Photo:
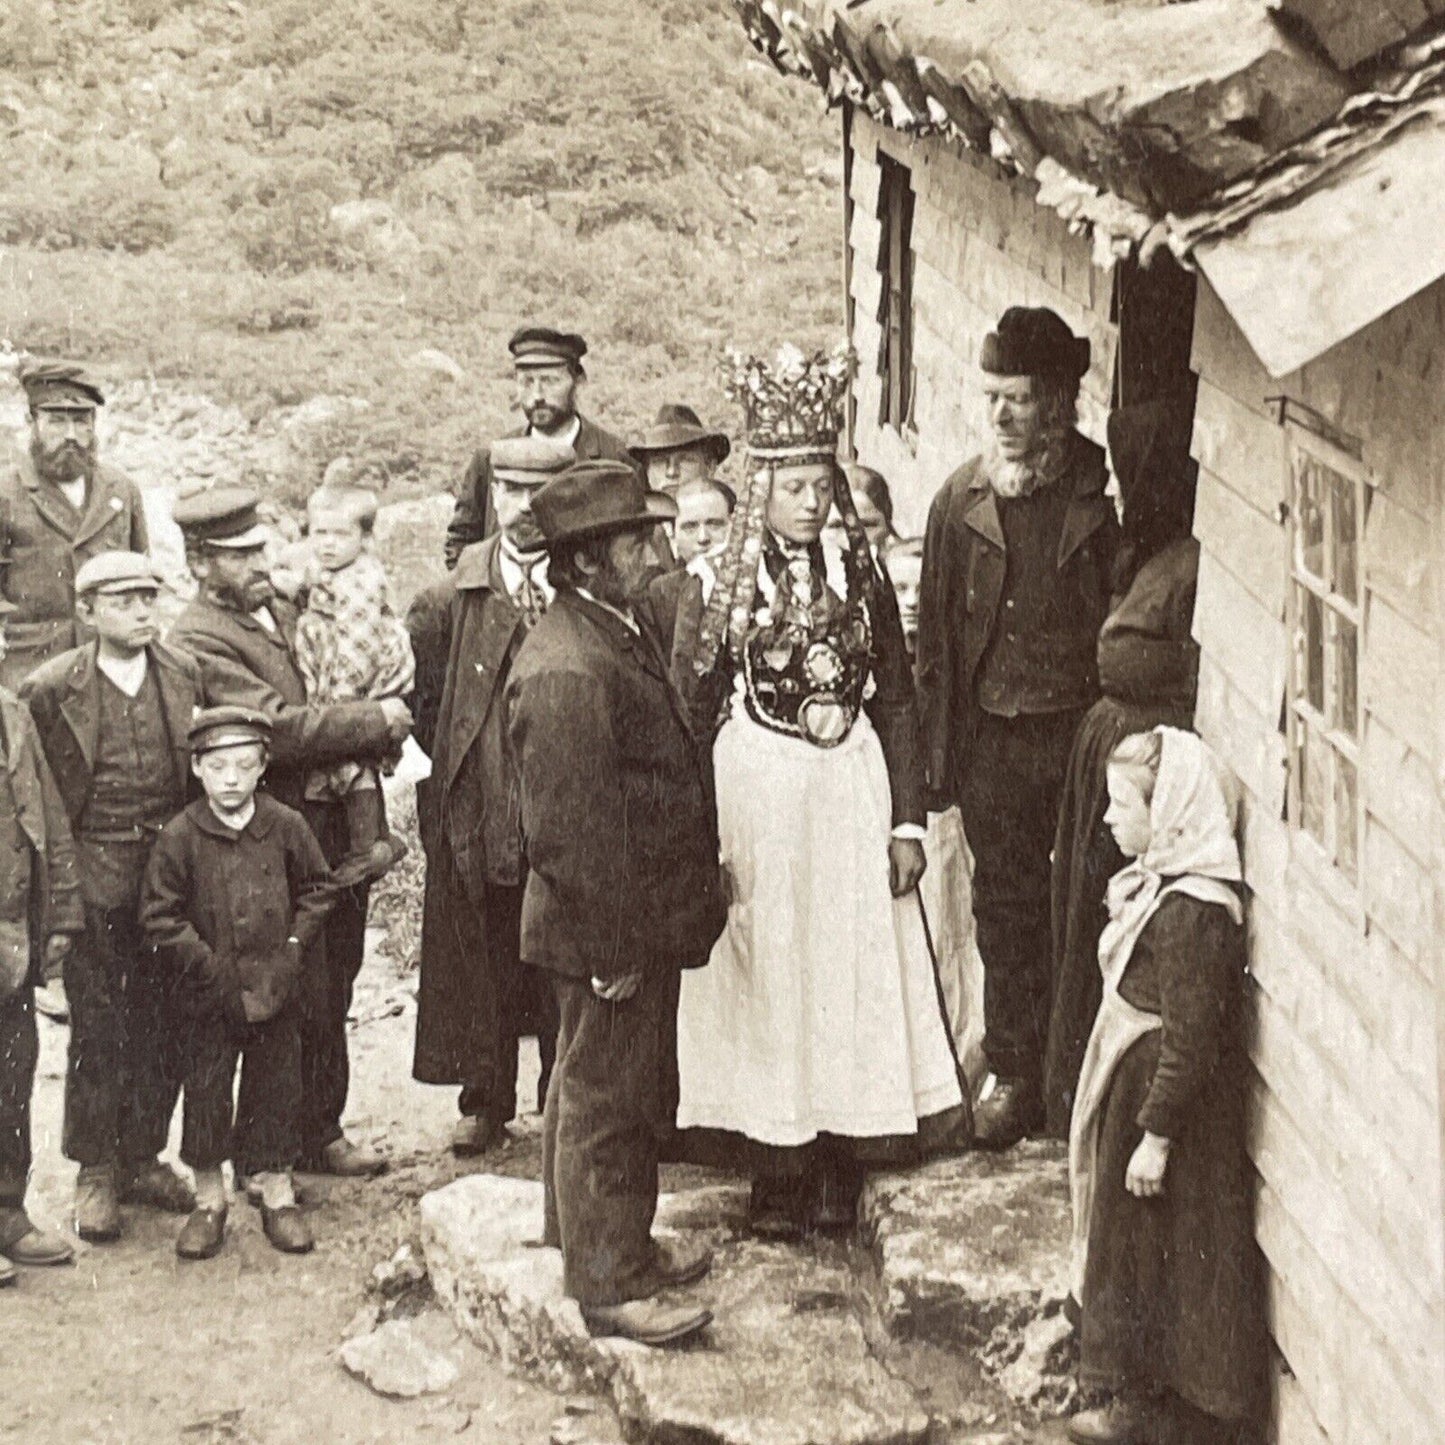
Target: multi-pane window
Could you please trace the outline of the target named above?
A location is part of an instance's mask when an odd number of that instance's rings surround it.
[[[913,381],[913,268],[912,232],[914,200],[910,168],[881,153],[878,158],[880,170],[878,213],[880,224],[879,270],[881,283],[879,310],[880,340],[878,367],[881,383],[880,424],[900,429],[911,420]]]
[[[1333,864],[1351,881],[1358,881],[1362,814],[1359,786],[1361,722],[1360,662],[1364,609],[1360,563],[1368,497],[1363,470],[1354,458],[1307,432],[1290,427],[1290,446],[1293,533],[1289,615],[1292,632],[1292,659],[1287,720],[1290,751],[1290,821],[1316,841]]]

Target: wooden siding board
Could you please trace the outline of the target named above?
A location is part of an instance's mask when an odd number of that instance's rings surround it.
[[[1202,380],[1266,419],[1272,415],[1265,398],[1280,391],[1280,384],[1271,378],[1205,278],[1201,276],[1198,281],[1191,361],[1192,368]]]
[[[1431,936],[1431,881],[1427,870],[1406,851],[1377,819],[1369,818],[1366,825],[1364,859],[1365,905],[1371,923],[1384,929],[1394,943],[1424,971],[1429,966],[1426,962]]]
[[[1365,532],[1364,568],[1366,584],[1375,595],[1428,631],[1433,630],[1434,562],[1430,524],[1387,493],[1377,490],[1372,497]]]
[[[1200,469],[1192,532],[1202,545],[1245,586],[1272,616],[1284,618],[1290,562],[1288,532],[1281,519],[1268,517],[1207,469]]]
[[[1364,795],[1368,810],[1423,867],[1430,867],[1436,824],[1433,783],[1427,759],[1397,735],[1377,713],[1366,718],[1363,752]]]
[[[1435,740],[1435,674],[1440,662],[1439,650],[1429,633],[1391,606],[1382,596],[1370,600],[1363,661],[1364,704],[1422,756],[1432,756]]]
[[[1268,613],[1210,552],[1201,552],[1193,633],[1204,653],[1216,663],[1255,711],[1265,719],[1278,719],[1282,707],[1288,667],[1287,637],[1284,622]]]
[[[1195,719],[1197,730],[1229,765],[1252,794],[1260,810],[1278,817],[1283,811],[1287,778],[1287,746],[1278,726],[1277,713],[1273,720],[1264,716],[1232,682],[1214,657],[1206,653],[1201,659]]]
[[[1268,517],[1278,517],[1280,506],[1288,500],[1285,430],[1273,418],[1262,415],[1211,383],[1206,374],[1199,381],[1192,444],[1193,457],[1204,467]]]

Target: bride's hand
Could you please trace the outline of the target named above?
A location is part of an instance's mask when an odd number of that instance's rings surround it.
[[[915,839],[894,837],[889,840],[890,885],[892,894],[895,898],[904,897],[916,888],[926,869],[926,858],[923,843]]]

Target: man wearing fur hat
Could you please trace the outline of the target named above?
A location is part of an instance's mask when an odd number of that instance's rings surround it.
[[[917,659],[929,783],[944,803],[958,802],[976,862],[973,907],[985,978],[985,1049],[991,1070],[976,1111],[976,1138],[982,1147],[1007,1148],[1043,1120],[1040,1072],[1047,1018],[1051,950],[1050,855],[1069,752],[1077,724],[1099,693],[1095,656],[1097,635],[1108,609],[1112,558],[1118,541],[1103,451],[1078,433],[1075,412],[1081,379],[1089,366],[1089,347],[1050,309],[1013,307],[985,340],[980,359],[992,438],[987,451],[950,475],[934,500],[926,532]]]

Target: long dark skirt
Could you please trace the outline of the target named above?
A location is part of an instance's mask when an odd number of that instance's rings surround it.
[[[1074,741],[1055,840],[1052,868],[1052,919],[1053,961],[1050,1017],[1044,1067],[1046,1126],[1050,1135],[1066,1140],[1084,1052],[1102,996],[1097,944],[1107,919],[1105,896],[1108,881],[1125,863],[1103,821],[1107,805],[1106,762],[1122,738],[1164,724],[1188,728],[1191,719],[1177,709],[1124,703],[1105,696],[1086,713]]]
[[[1132,1046],[1117,1068],[1104,1105],[1085,1277],[1081,1329],[1081,1380],[1109,1390],[1170,1391],[1210,1415],[1225,1421],[1255,1416],[1261,1406],[1266,1359],[1261,1260],[1253,1236],[1251,1187],[1244,1142],[1244,1059],[1234,1050],[1221,1059],[1180,1137],[1173,1142],[1161,1198],[1138,1199],[1125,1189],[1126,1166],[1143,1133],[1136,1122],[1159,1061],[1160,1035],[1157,1030]]]

